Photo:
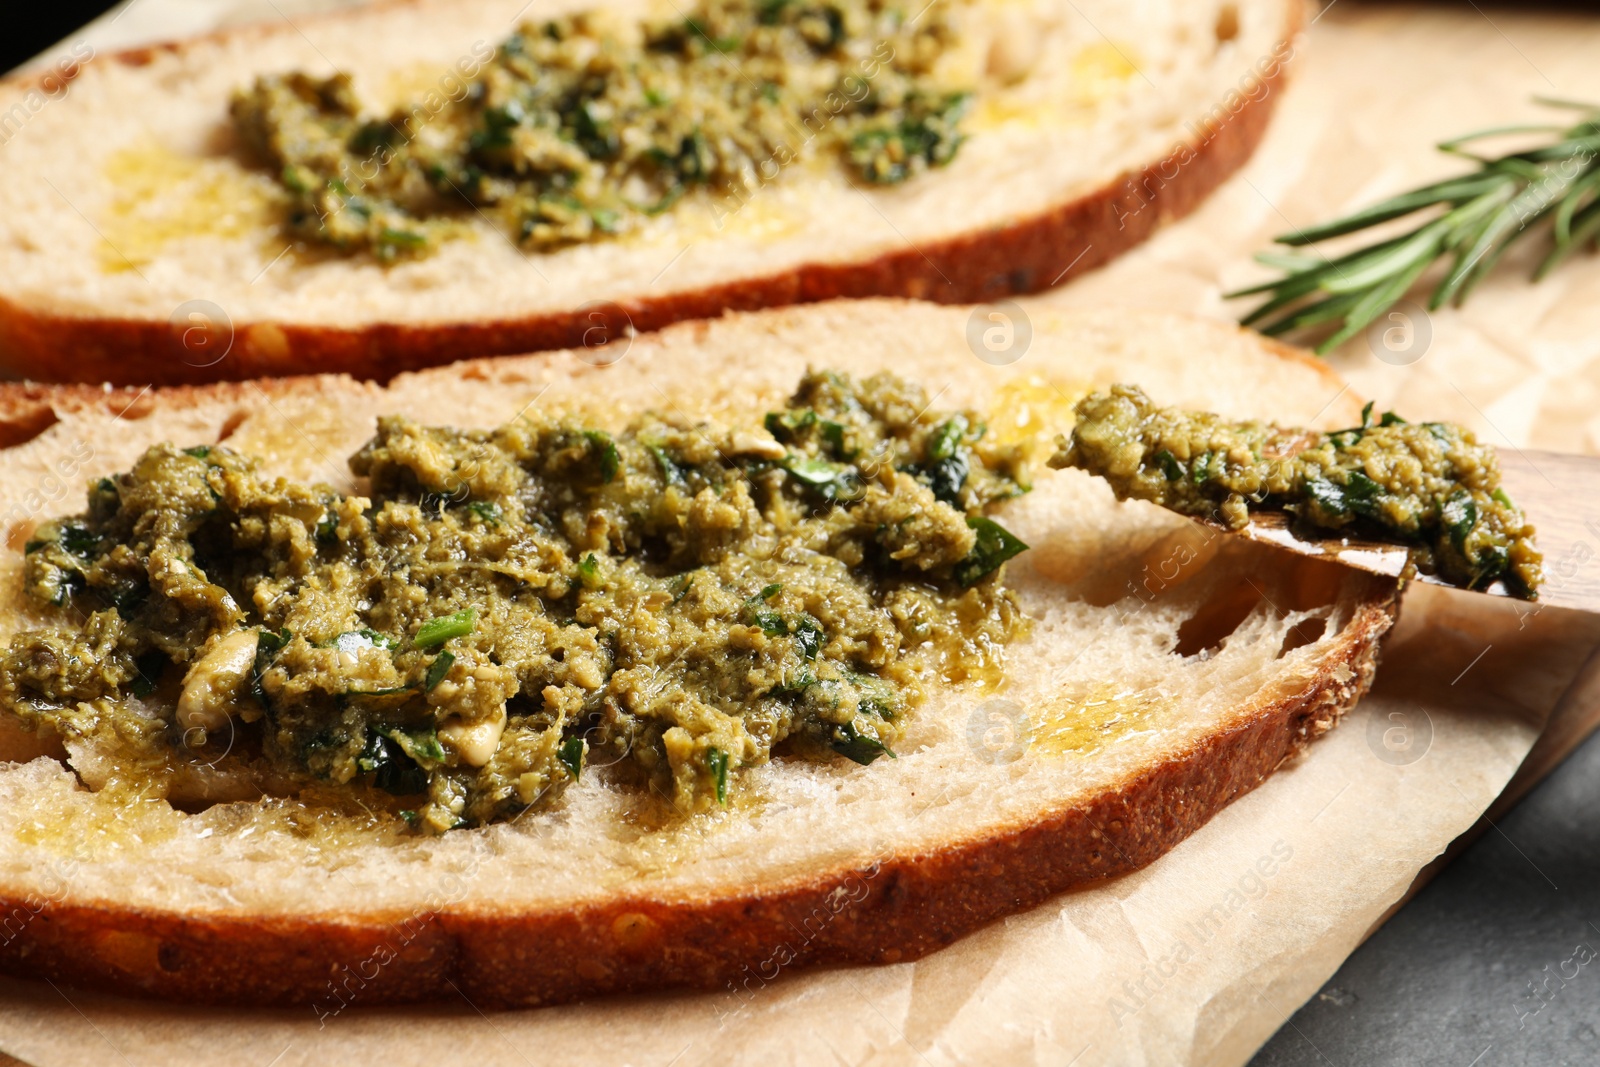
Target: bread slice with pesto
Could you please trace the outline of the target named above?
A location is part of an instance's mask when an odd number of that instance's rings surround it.
[[[335,802],[327,790],[258,797],[196,769],[180,802],[81,736],[48,737],[1,717],[0,872],[0,968],[7,973],[180,1001],[308,1005],[322,1016],[360,1005],[465,994],[477,1005],[529,1005],[665,987],[721,988],[792,966],[911,960],[1052,894],[1149,864],[1332,727],[1369,686],[1398,597],[1394,582],[1228,538],[1144,502],[1117,503],[1108,485],[1080,471],[1038,471],[1031,492],[998,504],[993,517],[1029,545],[1001,574],[1029,623],[999,654],[999,671],[959,685],[931,675],[891,759],[804,758],[788,754],[733,772],[726,800],[684,816],[604,767],[588,766],[555,807],[477,828],[419,835],[393,814]],[[1319,426],[1351,424],[1361,405],[1322,363],[1231,325],[1183,317],[1031,308],[1031,341],[1006,365],[968,338],[974,311],[906,301],[857,301],[739,314],[638,337],[618,363],[596,368],[579,351],[479,360],[399,376],[385,387],[334,375],[142,390],[17,384],[0,387],[0,509],[7,543],[0,562],[0,639],[59,616],[23,590],[24,548],[48,519],[83,511],[85,484],[130,467],[151,445],[228,446],[276,474],[360,489],[345,463],[387,414],[464,427],[497,426],[530,411],[568,411],[605,430],[649,409],[758,425],[818,361],[853,377],[888,370],[920,382],[938,407],[988,412],[988,435],[1047,455],[1081,395],[1112,382],[1137,382],[1163,403]]]
[[[799,105],[762,113],[754,148],[728,133],[725,145],[697,130],[678,136],[673,99],[648,86],[635,88],[654,111],[636,123],[600,107],[564,117],[559,136],[517,96],[515,107],[486,108],[470,154],[447,165],[418,160],[395,197],[420,199],[446,213],[439,232],[384,206],[386,201],[361,184],[362,168],[444,130],[490,64],[527,52],[544,24],[594,5],[573,0],[534,0],[517,15],[491,0],[408,0],[92,58],[70,80],[0,82],[6,167],[0,172],[0,369],[36,381],[186,382],[328,372],[382,380],[406,370],[458,359],[601,343],[684,319],[837,297],[904,296],[946,303],[977,302],[1037,291],[1104,263],[1191,210],[1250,156],[1281,90],[1303,12],[1299,0],[1207,0],[1137,6],[1111,0],[940,0],[901,9],[889,0],[838,0],[836,6],[717,0],[723,9],[749,7],[758,33],[795,18],[800,36],[841,21],[838,12],[862,6],[911,29],[889,33],[887,52],[872,46],[874,30],[829,59],[838,91],[813,85]],[[639,152],[627,181],[564,192],[560,179],[524,211],[507,204],[512,177],[484,172],[499,152],[519,151],[511,168],[554,167],[580,149],[609,160],[618,153]],[[265,117],[265,98],[245,103],[240,125],[229,115],[236,91],[250,91],[259,77],[301,72],[311,80],[278,84],[279,97],[316,97],[322,119],[351,118],[338,109],[353,99],[359,114],[374,121],[307,134],[296,126],[276,155],[254,143],[285,123]],[[632,27],[644,15],[687,28],[705,62],[740,53],[743,38],[700,31],[702,5],[610,0],[595,21]],[[718,90],[755,109],[824,67],[723,66]],[[894,36],[939,25],[920,104],[898,112],[885,70],[924,62]],[[320,151],[350,157],[339,182],[307,165]],[[714,185],[708,167],[738,172]]]

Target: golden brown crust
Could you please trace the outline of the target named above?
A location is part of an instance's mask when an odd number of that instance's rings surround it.
[[[1209,121],[1187,142],[1137,173],[1124,174],[1097,191],[1006,226],[900,249],[863,262],[813,263],[780,274],[742,279],[719,286],[620,301],[618,305],[638,331],[657,330],[677,321],[718,316],[728,310],[750,310],[846,297],[899,296],[950,304],[981,303],[1044,290],[1108,262],[1147,239],[1162,223],[1187,215],[1251,156],[1265,131],[1287,74],[1283,62],[1275,62],[1262,78],[1262,88],[1227,105],[1222,119]],[[226,358],[203,367],[181,345],[181,331],[165,321],[51,315],[0,298],[0,371],[37,380],[173,384],[313,373],[343,373],[380,382],[404,371],[475,357],[581,347],[594,309],[577,309],[510,319],[429,324],[374,323],[353,328],[286,323],[239,324]],[[1286,40],[1276,54],[1289,54]],[[119,60],[140,62],[130,53]]]
[[[579,910],[526,914],[441,908],[400,915],[347,915],[335,920],[188,915],[76,904],[0,900],[0,915],[38,911],[0,947],[0,971],[175,1001],[251,1004],[308,1004],[321,1015],[346,1006],[466,997],[482,1008],[555,1003],[603,994],[675,987],[727,990],[726,1010],[733,1011],[790,966],[895,962],[918,958],[1002,916],[1026,909],[1065,889],[1138,869],[1158,858],[1327,730],[1369,687],[1397,602],[1394,585],[1377,585],[1391,591],[1361,608],[1306,690],[1257,709],[1242,723],[1207,737],[1181,756],[1145,769],[1117,789],[1007,829],[919,854],[888,852],[870,867],[822,872],[779,889],[734,891],[713,897],[674,899],[638,894]]]

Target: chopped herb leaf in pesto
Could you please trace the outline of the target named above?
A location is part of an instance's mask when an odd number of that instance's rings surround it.
[[[599,458],[599,468],[603,482],[611,482],[616,476],[619,470],[620,459],[615,443],[609,434],[596,430],[585,430],[584,435],[590,442]]]
[[[130,685],[132,695],[141,699],[149,697],[156,691],[162,673],[167,665],[167,658],[157,650],[151,650],[135,658],[137,676]]]
[[[566,738],[558,748],[558,758],[567,769],[571,776],[574,783],[579,782],[587,745],[582,737],[575,737]]]
[[[729,755],[722,750],[712,747],[707,750],[706,759],[708,769],[714,784],[715,799],[718,804],[726,804],[729,763]]]
[[[501,507],[494,502],[486,501],[470,501],[467,508],[479,518],[492,525],[500,522],[502,515]]]
[[[424,681],[424,692],[431,692],[449,673],[455,661],[454,655],[448,651],[442,651],[435,658],[428,668]]]
[[[662,476],[669,485],[682,486],[685,482],[683,472],[663,448],[658,445],[651,444],[645,446],[647,451],[655,460]]]
[[[431,724],[410,729],[399,727],[391,727],[380,730],[383,734],[400,746],[407,757],[420,764],[442,763],[448,756],[440,743],[435,729]]]
[[[1028,546],[993,520],[983,516],[969,516],[967,522],[977,535],[972,552],[956,567],[955,576],[962,585],[970,586],[996,570],[1006,561],[1026,550]]]
[[[322,520],[315,525],[314,536],[317,541],[326,543],[336,539],[338,521],[337,516],[328,511]]]
[[[898,183],[931,167],[941,166],[953,158],[964,138],[958,128],[970,105],[971,97],[969,93],[950,93],[942,96],[919,94],[896,116],[865,122],[851,139],[848,151],[849,160],[867,181],[883,184]]]
[[[845,723],[835,728],[830,743],[834,750],[852,761],[861,765],[868,765],[881,756],[887,755],[891,758],[897,758],[891,748],[882,740],[875,736],[860,732],[855,723]]]
[[[476,614],[471,608],[450,615],[429,619],[420,627],[412,641],[414,647],[421,649],[431,648],[458,637],[464,637],[472,633],[476,626]]]

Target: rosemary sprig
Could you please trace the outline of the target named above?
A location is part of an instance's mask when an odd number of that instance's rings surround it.
[[[1229,299],[1266,293],[1267,299],[1241,321],[1273,336],[1340,323],[1315,349],[1324,354],[1357,334],[1400,300],[1434,262],[1447,257],[1451,264],[1429,299],[1430,311],[1451,302],[1459,306],[1513,243],[1549,219],[1554,244],[1532,275],[1536,282],[1586,243],[1600,245],[1600,105],[1538,98],[1540,104],[1583,111],[1582,121],[1572,126],[1536,125],[1489,128],[1438,144],[1439,150],[1476,161],[1477,171],[1410,190],[1330,223],[1276,238],[1277,243],[1295,250],[1429,209],[1444,209],[1414,230],[1332,258],[1302,251],[1277,251],[1258,254],[1256,260],[1283,273],[1278,279],[1227,294]],[[1495,157],[1479,155],[1467,146],[1488,137],[1534,132],[1558,135],[1552,144]]]

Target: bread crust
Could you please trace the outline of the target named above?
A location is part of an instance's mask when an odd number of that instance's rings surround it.
[[[1188,215],[1250,158],[1265,132],[1287,77],[1286,63],[1278,62],[1260,78],[1261,88],[1172,148],[1166,157],[1055,207],[1004,226],[895,250],[865,261],[812,262],[791,270],[714,286],[618,300],[607,326],[653,332],[678,321],[716,317],[730,310],[753,310],[841,298],[903,297],[949,304],[983,303],[1046,290],[1111,261],[1150,237],[1163,223]],[[399,373],[468,358],[581,347],[594,324],[592,307],[506,319],[425,323],[376,322],[353,328],[283,322],[238,323],[225,359],[197,366],[181,343],[182,329],[164,320],[52,315],[0,297],[0,371],[38,381],[179,384],[318,373],[340,373],[383,382]],[[1287,32],[1275,53],[1285,57],[1303,22],[1303,7],[1290,0]],[[138,66],[156,52],[181,48],[182,44],[147,48],[111,58]]]
[[[1037,905],[1060,891],[1137,870],[1165,853],[1333,726],[1371,684],[1382,638],[1394,621],[1399,594],[1362,605],[1305,690],[1260,707],[1233,727],[1208,735],[1178,757],[1144,769],[1115,789],[1001,830],[920,853],[887,852],[869,866],[828,870],[776,889],[691,898],[636,893],[575,911],[521,913],[443,908],[399,914],[350,913],[333,919],[202,916],[101,905],[0,899],[0,914],[37,913],[0,950],[4,973],[183,1002],[261,1005],[309,1005],[320,1015],[335,1014],[351,1001],[365,1005],[465,998],[483,1009],[562,1003],[591,996],[667,988],[726,990],[721,1011],[733,1012],[789,967],[897,962],[917,959],[1003,916]]]

